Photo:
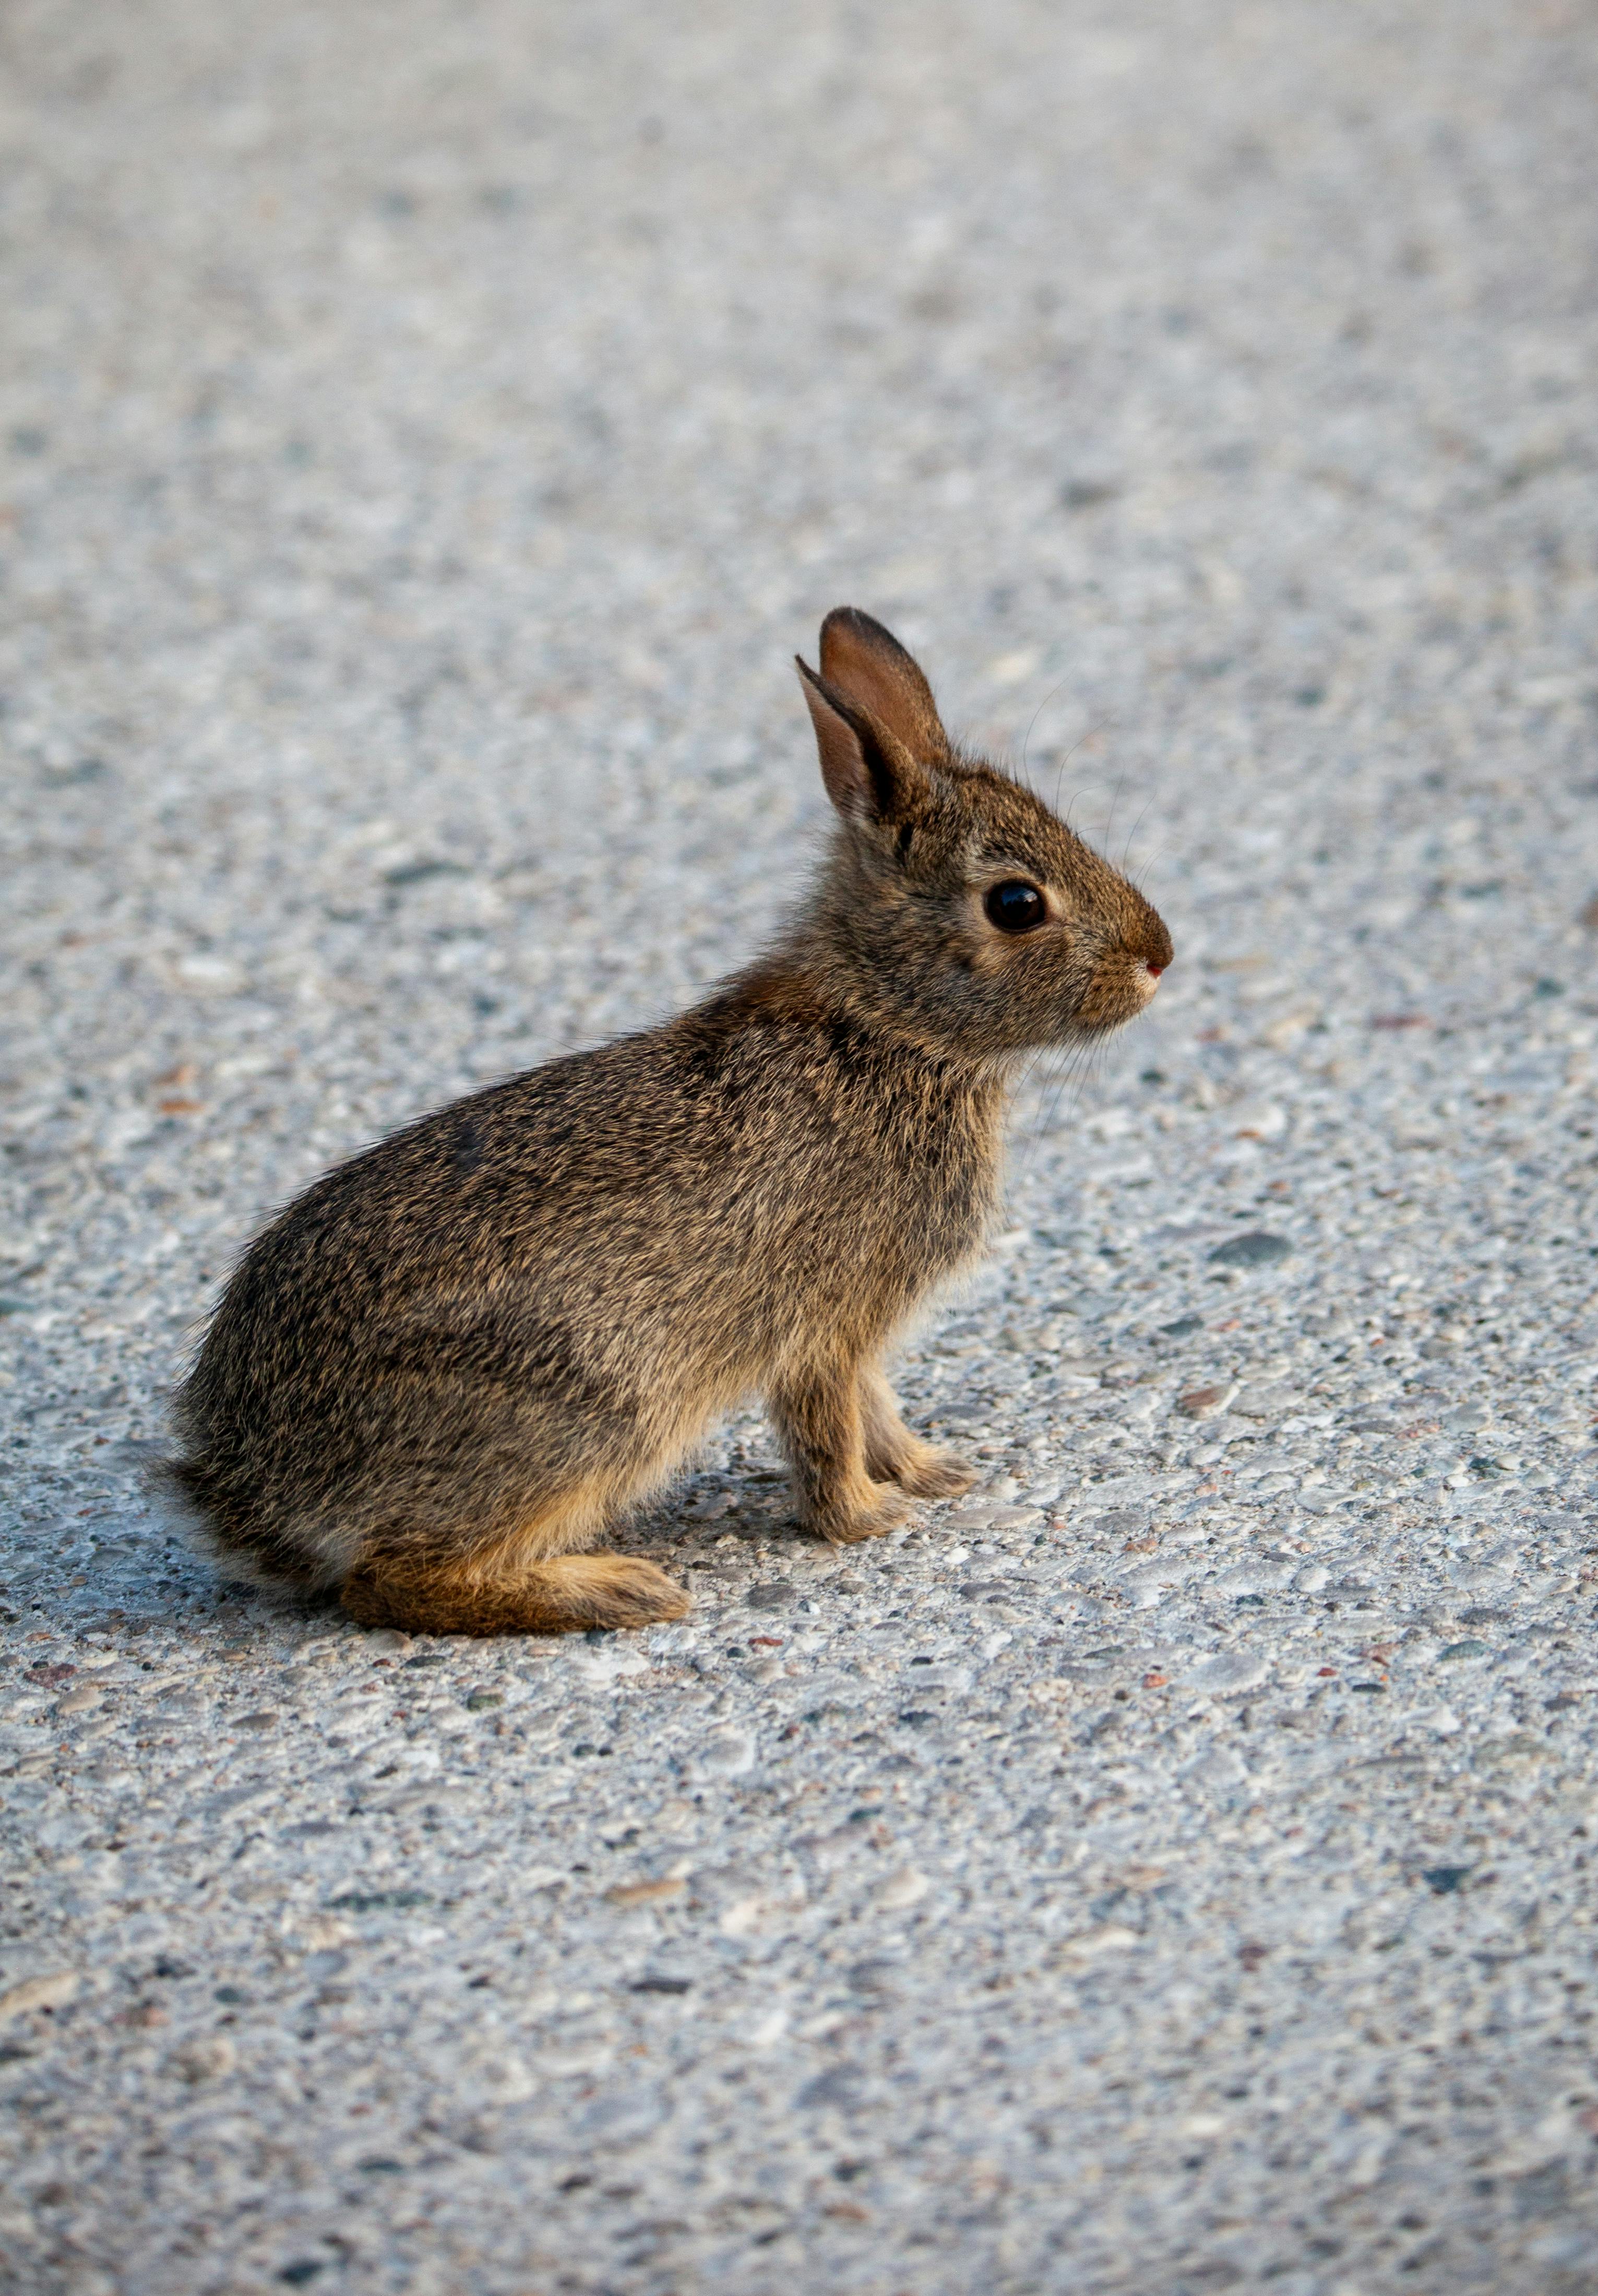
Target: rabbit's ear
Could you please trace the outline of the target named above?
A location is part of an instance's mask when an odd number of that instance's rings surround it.
[[[796,657],[804,693],[816,734],[823,779],[833,806],[843,818],[857,825],[908,823],[922,811],[931,794],[928,778],[915,758],[897,738]]]
[[[826,616],[820,633],[820,664],[823,679],[858,708],[865,710],[923,764],[935,765],[947,761],[951,749],[926,678],[914,658],[880,622],[858,609],[840,606]]]

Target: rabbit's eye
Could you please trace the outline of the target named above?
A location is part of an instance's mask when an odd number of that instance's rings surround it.
[[[1001,931],[1013,934],[1029,931],[1045,922],[1048,911],[1044,896],[1035,886],[1023,881],[1008,881],[993,887],[986,896],[985,909],[988,920]]]

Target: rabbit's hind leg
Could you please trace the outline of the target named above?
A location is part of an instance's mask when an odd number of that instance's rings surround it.
[[[341,1590],[342,1605],[359,1624],[431,1635],[560,1634],[593,1628],[633,1628],[680,1617],[691,1607],[688,1595],[647,1559],[613,1553],[563,1554],[502,1575],[486,1573],[479,1563],[457,1558],[422,1558],[397,1553],[371,1556],[350,1573]]]
[[[602,1528],[620,1478],[602,1478],[540,1506],[512,1530],[464,1546],[429,1537],[381,1536],[370,1539],[340,1587],[342,1605],[359,1623],[438,1635],[557,1634],[594,1628],[631,1628],[680,1617],[690,1608],[689,1596],[653,1563],[643,1558],[607,1552],[580,1552]]]
[[[864,1369],[859,1376],[860,1403],[867,1472],[891,1481],[912,1496],[930,1500],[955,1497],[970,1489],[976,1480],[976,1470],[955,1452],[930,1444],[914,1435],[902,1420],[896,1399],[883,1374],[873,1366]]]

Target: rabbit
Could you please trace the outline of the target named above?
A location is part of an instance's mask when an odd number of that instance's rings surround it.
[[[607,1526],[666,1482],[720,1413],[761,1394],[790,1463],[801,1522],[835,1545],[875,1538],[974,1481],[971,1467],[909,1431],[879,1360],[928,1293],[977,1259],[998,1201],[1002,1119],[1020,1057],[1103,1035],[1143,1009],[1174,952],[1152,906],[1014,777],[951,743],[917,662],[875,619],[846,606],[822,624],[819,673],[797,661],[836,824],[807,901],[746,972],[664,1025],[543,1065],[429,1114],[319,1178],[253,1242],[231,1278],[177,1401],[176,1482],[230,1569],[339,1596],[356,1622],[426,1634],[477,1636],[635,1628],[682,1616],[688,1595],[650,1560],[594,1548]]]

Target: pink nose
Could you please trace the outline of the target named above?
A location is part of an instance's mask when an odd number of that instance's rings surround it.
[[[1146,969],[1151,978],[1157,981],[1161,976],[1165,967],[1161,965],[1147,964]]]

